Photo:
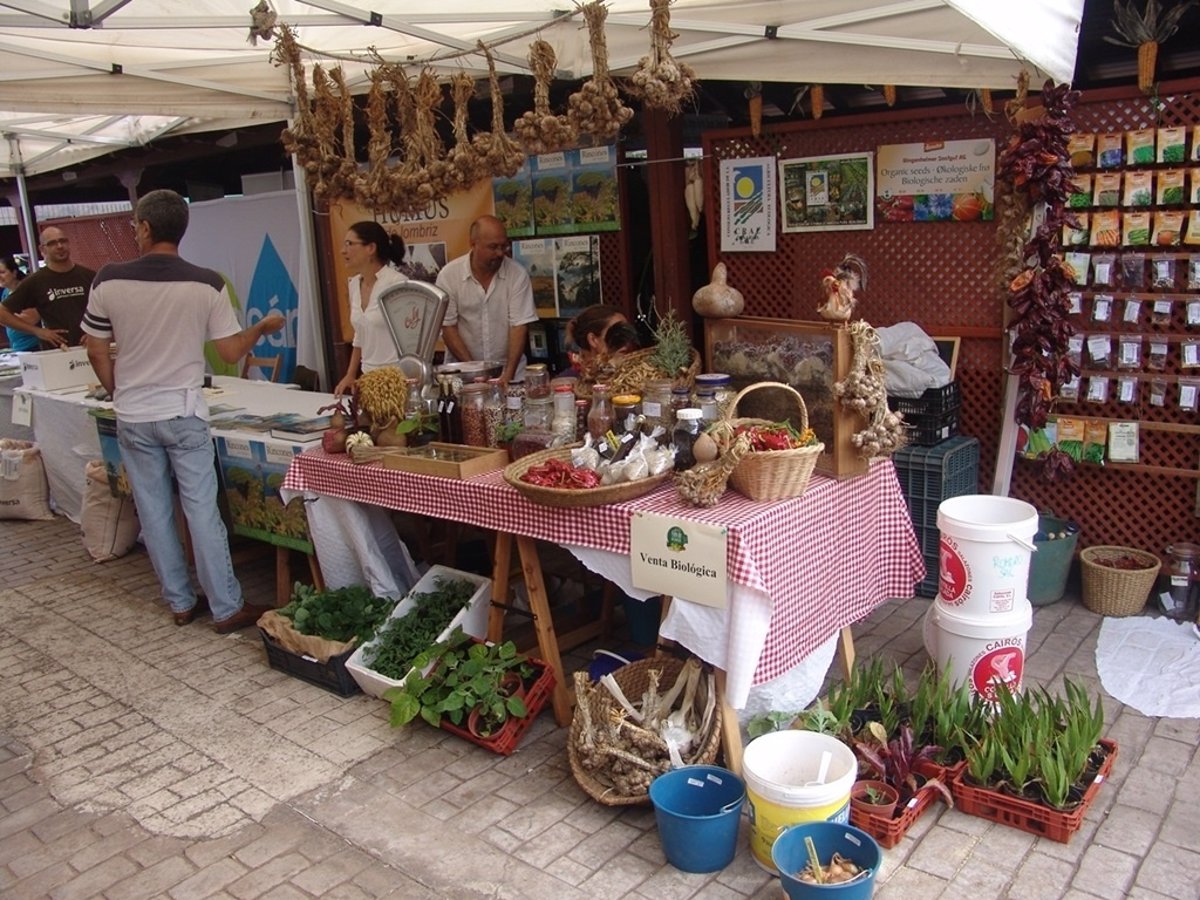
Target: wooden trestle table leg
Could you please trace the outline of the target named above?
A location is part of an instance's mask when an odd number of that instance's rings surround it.
[[[844,674],[847,681],[851,679],[853,672],[856,658],[856,654],[851,627],[848,625],[842,628],[839,641],[841,650],[842,661]]]

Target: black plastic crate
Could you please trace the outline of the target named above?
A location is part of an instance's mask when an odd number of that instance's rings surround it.
[[[952,381],[945,386],[926,390],[920,397],[912,398],[888,396],[888,404],[890,409],[904,414],[906,418],[910,416],[940,416],[946,413],[956,411],[961,407],[961,392],[957,381]]]
[[[933,446],[957,435],[959,428],[959,412],[954,410],[936,415],[905,415],[904,421],[907,443],[916,446]]]
[[[907,446],[893,453],[893,460],[901,488],[910,505],[917,500],[940,500],[978,492],[979,441],[972,437],[955,436],[934,446]],[[936,510],[932,524],[936,527]]]
[[[296,654],[281,647],[263,630],[259,628],[270,667],[295,677],[344,697],[359,693],[360,689],[344,665],[354,651],[353,647],[340,655],[332,657],[324,663]]]
[[[930,555],[923,555],[926,568],[926,577],[914,586],[914,596],[926,598],[933,598],[937,596],[939,588],[939,554]]]
[[[927,560],[932,556],[936,561],[940,552],[940,532],[935,523],[932,527],[920,529],[915,532],[923,555]]]

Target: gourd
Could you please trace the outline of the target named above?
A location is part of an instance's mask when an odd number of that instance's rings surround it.
[[[727,284],[727,271],[724,263],[718,263],[713,271],[711,282],[697,290],[692,298],[693,308],[699,315],[707,317],[731,317],[740,315],[744,308],[744,299],[741,293]]]

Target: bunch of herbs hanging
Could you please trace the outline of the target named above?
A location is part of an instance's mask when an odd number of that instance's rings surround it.
[[[1011,373],[1020,379],[1015,421],[1034,430],[1043,428],[1060,389],[1079,375],[1079,367],[1069,356],[1069,341],[1075,330],[1071,322],[1069,293],[1076,282],[1076,273],[1062,258],[1061,241],[1064,225],[1078,226],[1077,220],[1067,205],[1074,173],[1066,146],[1074,128],[1069,115],[1080,94],[1047,81],[1042,89],[1042,115],[1015,122],[1015,132],[999,159],[999,176],[1033,206],[1041,205],[1045,213],[1022,247],[1020,270],[1008,285],[1012,347]],[[1052,481],[1069,476],[1074,468],[1068,456],[1054,449],[1043,457],[1043,476]]]

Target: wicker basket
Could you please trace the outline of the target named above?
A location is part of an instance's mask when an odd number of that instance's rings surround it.
[[[541,451],[524,456],[504,468],[503,475],[507,483],[532,502],[560,508],[577,508],[597,506],[634,499],[648,493],[672,476],[671,470],[639,480],[583,489],[554,488],[535,485],[522,481],[520,477],[530,468],[552,459],[570,460],[572,446]]]
[[[1095,546],[1084,549],[1080,555],[1082,571],[1082,601],[1086,608],[1101,615],[1118,617],[1136,615],[1142,611],[1161,567],[1160,559],[1146,551],[1120,546]],[[1104,563],[1122,557],[1131,557],[1143,563],[1144,569],[1120,569]]]
[[[751,499],[759,501],[776,500],[803,496],[817,462],[824,449],[824,444],[819,442],[809,446],[787,450],[749,452],[738,464],[731,473],[729,480],[734,489]],[[730,404],[725,417],[715,428],[718,442],[725,446],[731,441],[738,426],[772,424],[768,420],[753,418],[739,418],[734,415],[741,399],[751,392],[766,388],[782,389],[792,397],[798,408],[801,432],[808,427],[807,408],[801,395],[789,385],[778,382],[760,382],[743,388]]]
[[[577,710],[572,720],[568,736],[568,759],[573,776],[582,789],[597,802],[609,806],[648,805],[650,801],[647,791],[631,795],[621,793],[601,772],[590,771],[581,764],[579,744],[583,733],[582,717],[579,713],[578,704],[586,703],[593,722],[600,721],[619,708],[612,696],[602,687],[597,687],[576,692]],[[627,697],[634,702],[643,695],[649,683],[649,672],[654,668],[661,672],[659,683],[661,690],[665,691],[675,682],[684,665],[683,661],[672,657],[657,657],[635,661],[623,666],[613,673],[613,677]],[[683,758],[688,765],[713,764],[719,751],[721,732],[721,717],[718,710],[713,714],[708,733],[702,736],[697,748]]]
[[[685,387],[690,390],[700,369],[700,355],[696,348],[692,349],[691,363],[684,372],[673,374],[658,368],[650,361],[656,349],[652,347],[636,351],[618,354],[593,367],[586,367],[575,386],[576,397],[590,399],[593,384],[600,383],[608,386],[613,396],[631,392],[640,394],[646,382],[655,379],[671,379],[674,387]]]

